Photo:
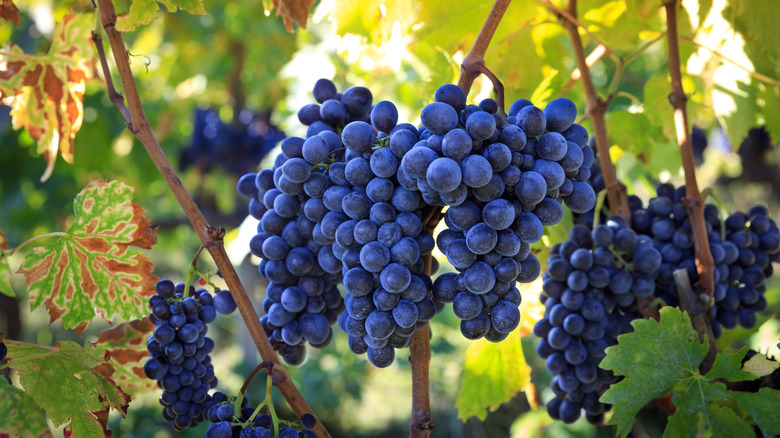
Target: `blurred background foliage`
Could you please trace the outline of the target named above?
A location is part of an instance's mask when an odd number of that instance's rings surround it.
[[[419,111],[440,84],[457,81],[459,67],[492,4],[476,0],[322,0],[314,6],[307,28],[288,34],[279,18],[265,15],[258,2],[204,0],[207,15],[165,14],[125,35],[146,113],[162,146],[212,225],[227,228],[231,255],[259,308],[264,292],[239,227],[254,229],[234,188],[240,173],[254,170],[262,154],[270,154],[282,134],[301,135],[306,131],[296,120],[297,108],[311,101],[310,89],[318,77],[331,78],[342,90],[351,85],[368,85],[377,100],[392,100],[399,108],[401,121],[419,123]],[[780,4],[772,0],[684,0],[680,23],[684,75],[702,187],[710,187],[726,209],[744,209],[756,203],[767,204],[774,218],[780,218],[780,173],[777,140],[780,136]],[[72,198],[92,180],[116,178],[135,187],[135,200],[149,211],[159,229],[158,243],[150,253],[158,276],[182,280],[183,271],[200,242],[140,144],[126,130],[123,118],[106,96],[103,84],[94,80],[87,86],[83,125],[75,140],[75,164],[58,162],[49,181],[38,181],[47,164],[32,154],[34,141],[27,132],[11,130],[8,107],[0,106],[0,224],[12,247],[35,235],[67,229],[72,219]],[[666,59],[665,22],[658,0],[580,0],[578,17],[591,34],[583,34],[586,53],[597,59],[591,70],[601,97],[611,99],[607,118],[613,162],[628,191],[647,199],[658,181],[682,182],[679,155],[674,137]],[[377,370],[349,352],[344,334],[337,331],[334,342],[321,351],[310,350],[308,361],[289,371],[307,400],[335,436],[395,437],[407,434],[411,384],[408,359],[402,356],[390,369]],[[550,399],[550,376],[534,353],[534,335],[522,337],[525,356],[534,371],[531,376],[536,392],[521,394],[480,421],[474,417],[462,423],[455,407],[468,342],[459,334],[458,319],[447,309],[433,322],[431,387],[436,437],[612,436],[610,427],[593,428],[582,420],[574,425],[553,424],[544,410],[529,410],[530,406]],[[541,107],[549,100],[566,95],[584,112],[586,99],[577,77],[571,44],[559,21],[542,0],[512,2],[486,54],[486,64],[504,82],[507,103],[524,96]],[[88,0],[19,2],[21,24],[0,23],[0,46],[12,41],[29,53],[45,52],[55,24],[71,7],[88,12],[92,8]],[[222,388],[234,392],[259,359],[238,317],[220,318],[212,332],[220,347],[214,358]],[[48,345],[77,336],[56,323],[50,327],[44,311],[29,312],[21,276],[15,276],[17,299],[0,301],[0,329],[11,338]],[[117,437],[173,437],[172,428],[163,422],[155,395],[148,392],[133,402],[125,421],[111,420]],[[773,280],[766,293],[770,308],[759,328],[726,333],[720,342],[740,341],[777,357],[778,321],[772,317],[780,308],[780,282]],[[531,284],[524,293],[524,324],[537,319],[539,284]],[[651,405],[640,415],[640,423],[652,437],[664,429]],[[491,95],[490,83],[479,77],[469,99],[475,102]],[[567,220],[548,231],[548,244],[563,240],[568,226]],[[85,336],[93,342],[105,324],[95,321]],[[262,399],[263,383],[254,382],[252,399]],[[179,436],[203,436],[202,427]],[[126,11],[130,2],[117,1],[118,12]],[[22,260],[18,254],[10,261],[15,268]]]

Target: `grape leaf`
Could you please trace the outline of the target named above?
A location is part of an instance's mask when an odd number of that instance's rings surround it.
[[[105,348],[110,355],[110,360],[96,369],[102,376],[113,381],[130,395],[157,389],[156,383],[145,376],[143,368],[144,363],[149,354],[146,347],[146,341],[155,326],[147,317],[141,320],[135,320],[101,331],[96,343],[98,347]]]
[[[609,423],[617,426],[618,435],[624,437],[630,432],[637,413],[648,402],[665,394],[679,382],[698,374],[698,366],[706,355],[708,346],[700,343],[697,334],[692,327],[689,316],[676,308],[666,307],[660,311],[660,321],[639,319],[631,322],[636,331],[619,336],[617,345],[607,349],[607,355],[602,361],[599,367],[614,371],[616,375],[626,376],[622,381],[609,388],[601,397],[602,402],[613,404],[614,413]]]
[[[116,29],[122,32],[127,32],[135,30],[139,25],[146,25],[150,23],[158,16],[159,8],[157,0],[133,0],[126,14],[120,14],[117,18]],[[207,15],[202,0],[159,0],[167,9],[169,13],[176,12],[178,8],[195,15]]]
[[[15,297],[11,284],[11,278],[12,272],[7,258],[5,257],[0,259],[0,293],[4,294],[11,297]],[[11,251],[7,244],[7,239],[0,229],[0,252]]]
[[[26,256],[18,272],[25,275],[31,310],[45,304],[52,322],[62,317],[65,328],[75,328],[80,335],[97,313],[108,322],[111,315],[118,314],[127,319],[141,319],[147,314],[145,297],[155,294],[155,283],[158,279],[152,272],[152,263],[143,253],[130,247],[149,249],[156,241],[156,230],[150,229],[150,217],[144,216],[145,210],[132,201],[133,188],[117,181],[91,184],[79,193],[74,200],[75,220],[69,231],[62,237],[44,247],[37,247]]]
[[[47,418],[57,427],[70,421],[69,427],[73,430],[73,436],[89,438],[106,436],[105,421],[108,417],[103,414],[110,409],[116,409],[123,417],[131,398],[112,382],[104,378],[94,369],[107,361],[107,354],[104,349],[89,345],[83,348],[74,342],[66,341],[53,348],[21,343],[8,343],[8,366],[15,369],[18,373],[21,385],[25,391],[46,413]]]
[[[473,416],[477,416],[481,420],[485,419],[489,410],[494,410],[502,404],[508,401],[519,392],[524,391],[529,387],[531,370],[525,360],[522,348],[521,339],[518,332],[514,332],[502,342],[494,343],[481,339],[471,344],[466,352],[463,370],[463,378],[456,402],[459,418],[464,421]]]
[[[713,366],[705,376],[707,380],[725,379],[734,382],[750,380],[754,380],[756,376],[748,372],[742,370],[742,361],[750,347],[745,346],[738,351],[728,350],[721,351],[716,357]]]
[[[94,14],[67,15],[58,21],[49,51],[46,56],[28,56],[17,45],[9,44],[0,57],[0,100],[11,107],[12,125],[14,129],[25,127],[33,139],[37,140],[37,153],[43,155],[49,165],[40,180],[45,181],[50,176],[59,153],[66,162],[72,164],[74,159],[74,138],[81,126],[83,118],[83,98],[87,79],[91,77],[93,54],[90,37],[94,21]]]
[[[780,434],[780,412],[777,408],[780,404],[780,391],[769,388],[761,388],[758,393],[735,392],[734,397],[739,403],[751,416],[766,437],[772,437]]]
[[[18,7],[14,4],[13,0],[0,0],[0,17],[6,21],[13,22],[14,26],[18,26],[19,22],[19,11]]]
[[[4,378],[0,378],[0,423],[0,437],[5,436],[22,438],[48,436],[52,436],[46,423],[43,411],[27,393],[13,386]]]

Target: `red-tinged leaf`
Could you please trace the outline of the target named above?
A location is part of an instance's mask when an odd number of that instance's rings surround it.
[[[47,425],[43,411],[27,393],[13,386],[4,378],[0,378],[0,437],[35,438],[43,436],[52,436]]]
[[[25,275],[29,300],[32,310],[45,303],[52,322],[62,317],[65,328],[75,328],[80,335],[97,313],[109,322],[112,315],[118,314],[127,319],[140,319],[147,315],[146,297],[154,295],[156,278],[151,261],[139,251],[130,247],[149,249],[156,241],[156,231],[150,228],[151,221],[142,208],[132,201],[133,188],[117,181],[91,184],[77,195],[74,201],[75,221],[66,235],[44,247],[37,247],[26,256],[18,272]]]
[[[0,0],[0,18],[4,19],[5,21],[9,21],[13,22],[14,26],[18,26],[19,22],[19,10],[12,0]]]
[[[316,0],[273,0],[273,7],[271,9],[276,8],[277,12],[277,16],[282,16],[286,28],[288,32],[293,32],[292,22],[305,29],[310,11]],[[265,2],[264,7],[270,12]]]
[[[133,0],[127,13],[118,16],[116,25],[116,29],[122,32],[134,31],[139,25],[146,25],[150,23],[158,16],[159,9],[158,2],[154,0]],[[184,10],[191,14],[200,15],[205,15],[206,11],[203,5],[203,0],[160,0],[170,13],[176,12],[178,8]]]
[[[133,395],[156,389],[156,384],[145,376],[143,366],[149,355],[145,343],[155,326],[148,317],[141,320],[134,320],[102,331],[99,336],[96,345],[106,349],[110,355],[110,361],[96,369],[102,376],[113,381],[126,392]]]
[[[49,164],[41,180],[45,181],[50,176],[59,153],[67,163],[73,163],[74,158],[73,141],[83,121],[83,99],[86,83],[91,76],[91,65],[94,59],[90,36],[94,21],[94,14],[66,15],[58,22],[48,54],[44,56],[30,56],[11,43],[0,57],[0,97],[5,105],[11,106],[12,124],[14,129],[25,128],[37,142],[37,153],[43,155]]]
[[[13,297],[15,296],[11,285],[11,278],[12,272],[7,258],[5,257],[0,258],[0,293]],[[0,229],[0,252],[4,253],[10,251],[10,249],[7,244],[7,239]]]
[[[8,342],[9,367],[16,369],[22,387],[27,395],[35,401],[46,413],[47,418],[57,427],[67,423],[73,436],[89,438],[111,436],[106,427],[109,409],[114,409],[124,416],[131,397],[115,384],[98,373],[96,368],[106,363],[108,356],[106,350],[89,344],[83,348],[74,342],[66,341],[53,348],[21,343]]]

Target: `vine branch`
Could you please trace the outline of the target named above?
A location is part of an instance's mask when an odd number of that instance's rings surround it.
[[[484,57],[493,36],[511,0],[496,0],[489,13],[471,49],[462,62],[458,86],[468,95],[475,79],[482,73],[486,74],[490,78],[492,82],[498,98],[499,108],[503,110],[503,86],[495,75],[486,68],[484,61]]]
[[[430,404],[429,375],[429,367],[431,358],[430,343],[430,326],[428,323],[425,328],[415,331],[413,335],[410,350],[410,363],[412,370],[412,408],[410,426],[410,438],[425,438],[429,437],[434,427]],[[440,207],[434,205],[423,221],[424,230],[431,235],[443,216]],[[430,276],[432,267],[432,253],[423,256],[424,274]]]
[[[680,307],[689,314],[693,326],[699,335],[701,341],[708,340],[708,351],[700,366],[700,371],[704,374],[710,370],[718,353],[714,335],[705,310],[705,305],[699,299],[692,286],[686,269],[677,269],[673,273],[677,291],[680,298]]]
[[[210,253],[232,293],[238,308],[257,349],[264,361],[274,362],[274,381],[285,399],[298,416],[308,413],[313,414],[311,410],[281,364],[259,320],[251,302],[238,276],[225,251],[221,233],[209,225],[202,213],[184,186],[162,150],[145,115],[130,65],[129,56],[121,34],[115,27],[117,17],[112,0],[98,0],[102,24],[108,38],[113,55],[126,97],[131,119],[128,123],[128,128],[144,146],[155,165],[187,216],[206,250]],[[321,437],[331,437],[318,420],[314,432]],[[122,112],[123,102],[118,106]],[[108,79],[111,74],[105,74]]]
[[[579,32],[579,26],[577,20],[577,0],[569,0],[567,11],[563,15],[561,10],[548,1],[544,1],[552,11],[567,19],[563,23],[569,34],[587,98],[587,104],[586,113],[593,123],[596,139],[595,143],[597,148],[609,204],[611,212],[630,220],[630,212],[625,187],[618,182],[614,166],[609,153],[609,145],[605,119],[605,115],[608,104],[600,97],[594,85]],[[604,45],[606,51],[611,52],[608,46]]]
[[[611,159],[605,119],[605,115],[609,102],[602,99],[599,95],[594,85],[579,32],[579,25],[577,21],[577,0],[569,0],[567,11],[563,11],[554,6],[551,2],[545,1],[553,12],[565,18],[564,25],[569,34],[587,98],[587,104],[586,113],[593,123],[596,138],[595,142],[597,148],[608,201],[612,214],[617,214],[625,218],[630,224],[630,210],[625,186],[617,180],[615,168]],[[651,298],[638,298],[637,303],[640,311],[645,318],[659,319],[658,310],[651,304]],[[600,42],[608,53],[612,53],[609,47]],[[601,211],[595,211],[596,216]]]
[[[677,0],[664,2],[667,21],[668,59],[672,90],[669,99],[674,109],[674,121],[677,140],[680,149],[686,184],[686,196],[683,200],[691,222],[694,240],[696,266],[699,278],[694,290],[678,290],[682,308],[690,314],[696,330],[702,340],[709,339],[710,345],[714,344],[714,337],[706,317],[702,318],[693,318],[700,313],[704,313],[712,302],[714,287],[714,262],[709,245],[704,214],[704,202],[699,190],[695,172],[695,166],[686,109],[687,99],[683,89],[679,50],[679,39],[677,27]],[[706,294],[707,302],[705,306],[693,306],[702,294]]]

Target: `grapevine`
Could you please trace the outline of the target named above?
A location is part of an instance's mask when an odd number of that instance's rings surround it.
[[[145,434],[148,427],[213,438],[368,436],[498,435],[610,426],[615,436],[779,435],[773,406],[778,404],[776,324],[780,229],[776,223],[775,150],[780,69],[765,60],[780,57],[767,21],[779,11],[771,2],[639,2],[460,2],[263,2],[263,10],[239,4],[216,8],[206,0],[167,3],[99,1],[47,10],[4,0],[0,12],[7,43],[0,51],[0,94],[3,143],[32,148],[3,147],[0,192],[0,436],[100,436]],[[254,378],[264,380],[264,389],[249,387]],[[46,165],[31,166],[40,154]]]

